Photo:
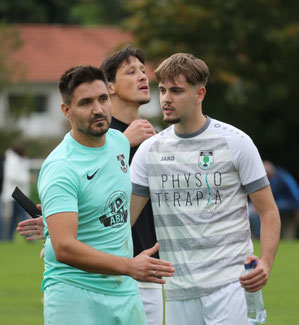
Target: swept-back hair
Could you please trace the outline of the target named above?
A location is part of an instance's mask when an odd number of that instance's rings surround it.
[[[144,55],[142,50],[138,48],[133,48],[129,45],[124,48],[113,54],[105,59],[102,63],[100,67],[104,72],[108,81],[111,82],[115,82],[115,79],[117,71],[124,62],[128,63],[130,62],[130,58],[131,56],[135,57],[143,64],[145,64],[145,60]]]
[[[73,97],[74,90],[80,85],[85,82],[90,83],[96,80],[100,80],[104,82],[107,89],[108,89],[108,83],[106,77],[104,73],[101,69],[89,65],[87,66],[79,65],[81,66],[76,66],[69,69],[61,76],[59,83],[59,88],[64,104],[70,105]]]
[[[164,60],[155,71],[155,75],[158,82],[172,81],[180,75],[184,76],[189,84],[194,85],[200,84],[206,86],[208,80],[209,74],[209,69],[204,61],[188,53],[177,53]]]

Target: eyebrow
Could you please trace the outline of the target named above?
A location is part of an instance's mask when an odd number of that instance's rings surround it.
[[[89,101],[93,99],[90,97],[83,97],[85,98],[81,98],[78,102],[78,104],[80,104],[85,101]]]
[[[183,90],[186,88],[178,86],[173,86],[168,88],[170,89],[168,90]],[[164,86],[158,86],[159,89],[166,89],[166,87]]]
[[[94,99],[104,97],[108,98],[109,96],[110,95],[105,92],[102,93],[97,96],[93,97],[87,97],[81,98],[78,102],[78,104],[82,102],[83,101],[90,101]]]
[[[135,68],[136,68],[136,67],[140,69],[140,68],[144,68],[145,70],[145,65],[141,63],[139,65],[138,62],[136,66],[136,64],[128,64],[126,68],[126,69]]]

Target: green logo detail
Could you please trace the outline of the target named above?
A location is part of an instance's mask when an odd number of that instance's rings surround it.
[[[214,164],[214,158],[213,151],[200,151],[199,160],[199,165],[201,169],[206,170],[211,168]]]

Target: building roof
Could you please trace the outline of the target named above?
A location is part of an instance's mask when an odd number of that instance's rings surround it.
[[[123,46],[133,41],[133,36],[128,32],[122,30],[116,27],[109,26],[93,27],[46,25],[17,25],[17,29],[20,35],[22,42],[22,46],[13,54],[13,60],[20,64],[24,72],[24,77],[25,81],[34,83],[39,82],[56,82],[65,70],[73,66],[81,64],[99,66],[103,59],[108,55]]]

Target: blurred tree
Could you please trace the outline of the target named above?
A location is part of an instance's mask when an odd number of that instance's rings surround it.
[[[190,52],[206,61],[210,69],[211,74],[204,106],[204,113],[233,124],[242,129],[251,136],[261,152],[262,157],[288,168],[299,180],[297,145],[298,131],[299,79],[299,62],[297,58],[299,51],[299,2],[294,0],[285,1],[281,0],[254,0],[247,2],[240,0],[208,0],[128,0],[128,9],[131,15],[126,24],[127,28],[135,34],[139,45],[145,52],[148,58],[157,64],[162,59],[176,52]]]
[[[77,22],[85,25],[88,24],[94,24],[98,25],[105,24],[121,25],[123,21],[128,15],[125,5],[125,0],[115,0],[111,1],[103,0],[86,0],[84,1],[80,0],[77,5],[72,7],[70,13],[70,18]]]
[[[12,60],[12,53],[21,45],[21,41],[17,32],[13,27],[7,25],[3,22],[0,21],[0,45],[1,43],[0,52],[0,93],[2,93],[4,88],[10,87],[11,82],[23,80],[23,75],[22,67]],[[5,112],[0,112],[3,119],[0,124],[0,153],[3,153],[6,148],[14,141],[16,137],[20,137],[21,133],[18,127],[17,120],[23,116],[29,115],[32,110],[32,98],[28,95],[15,101],[10,110],[6,110]]]
[[[14,28],[8,27],[5,23],[0,20],[0,45],[1,43],[0,52],[0,90],[9,83],[11,79],[17,76],[17,71],[14,70],[13,63],[10,59],[11,55],[21,44],[20,39],[17,33]]]
[[[68,24],[82,24],[86,25],[95,24],[120,24],[124,17],[126,17],[126,10],[124,6],[124,0],[115,0],[111,1],[103,0],[42,0],[28,0],[24,1],[16,0],[1,0],[0,5],[0,19],[5,18],[8,23],[45,23]]]

